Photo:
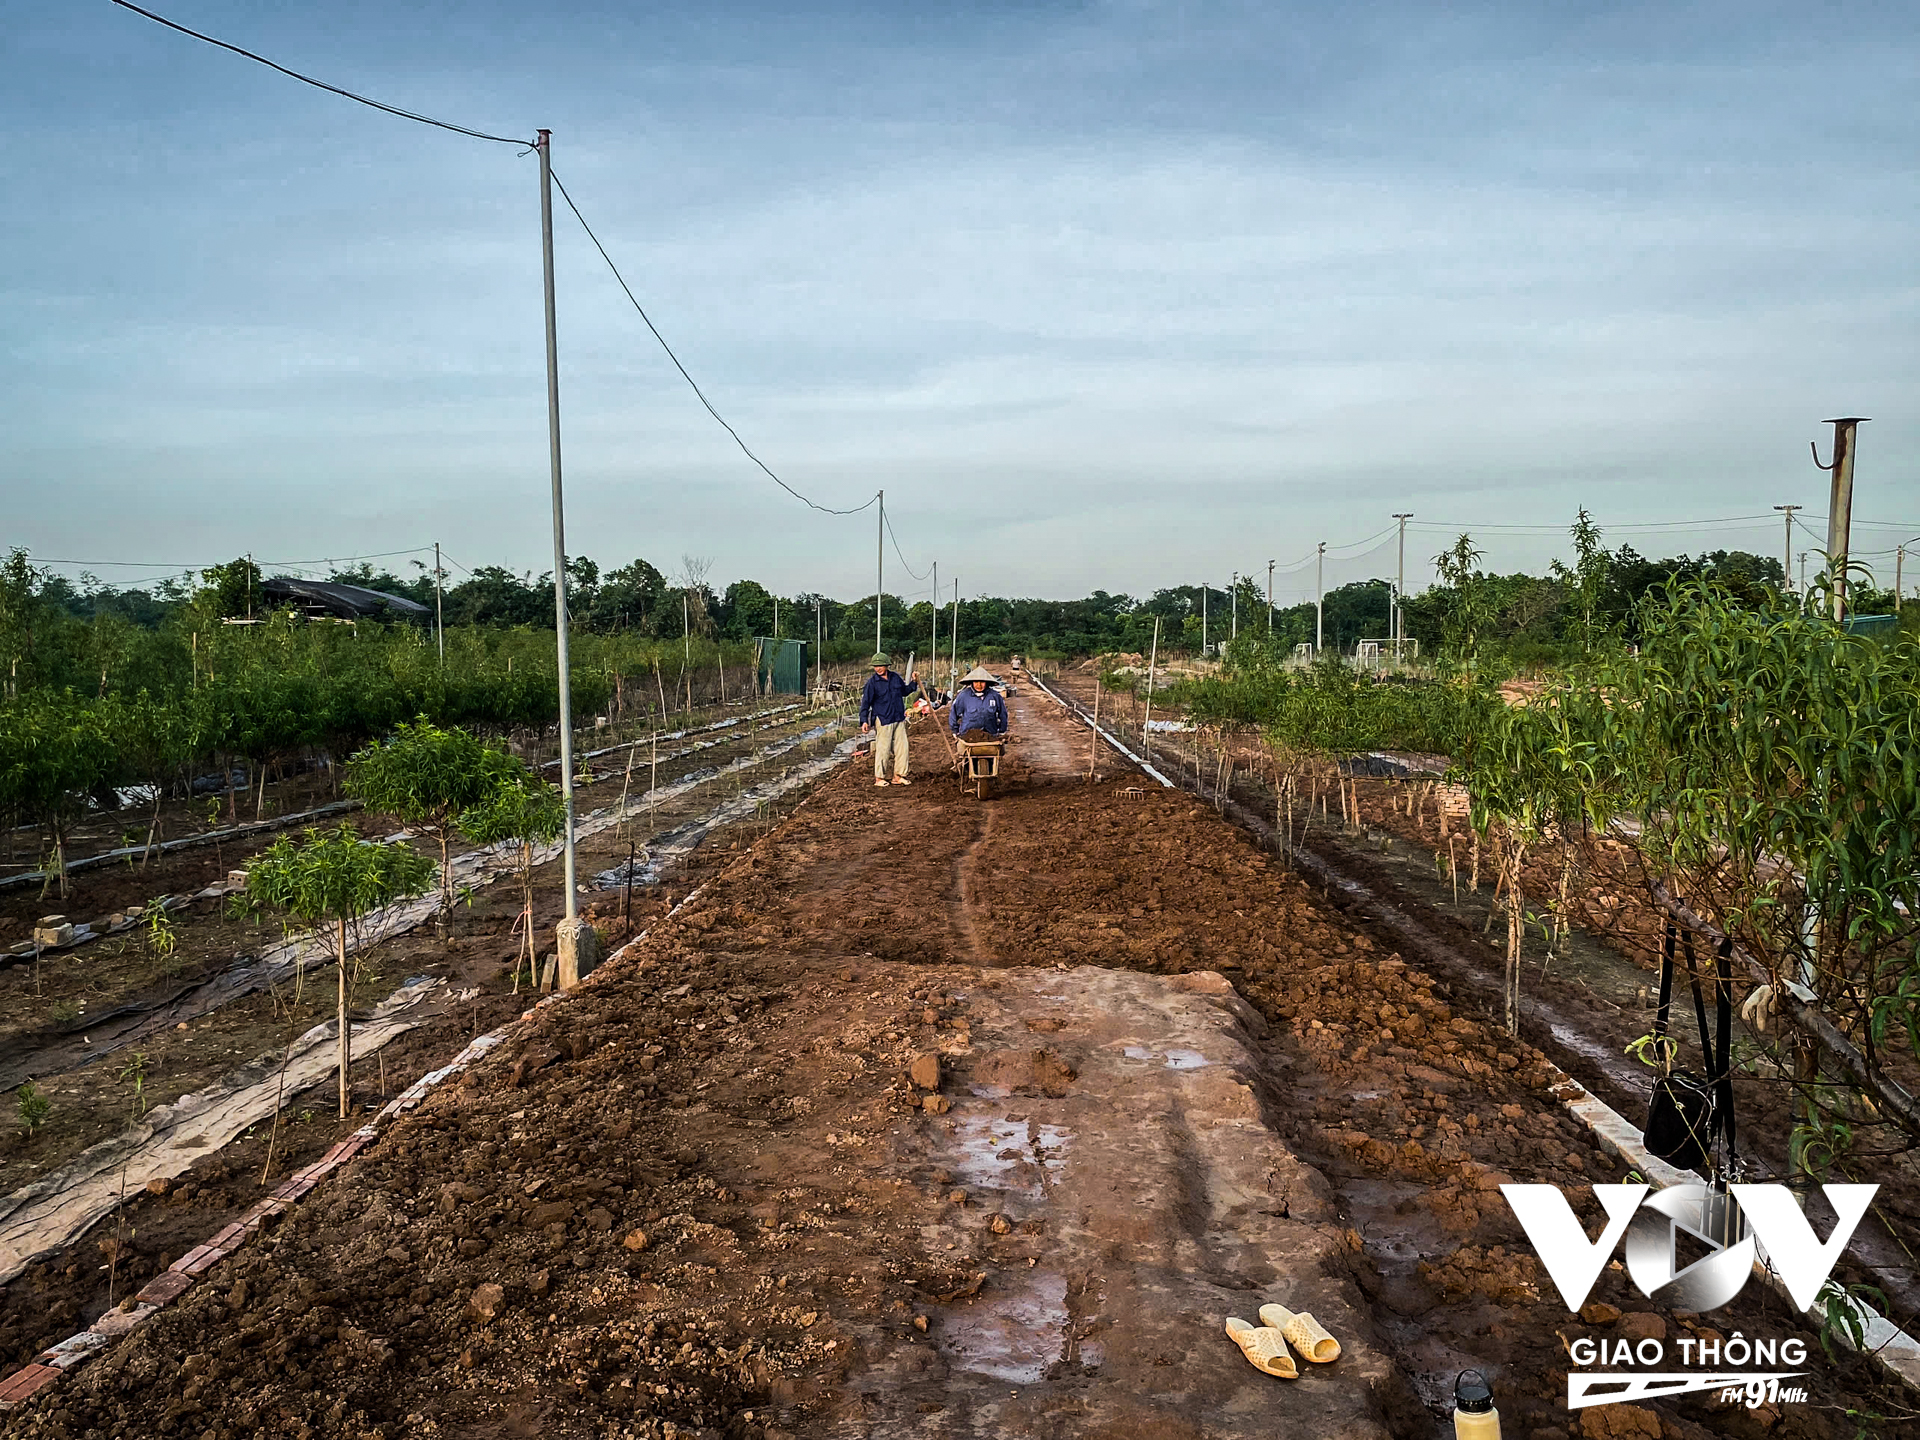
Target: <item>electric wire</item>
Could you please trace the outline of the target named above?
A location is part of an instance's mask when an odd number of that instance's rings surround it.
[[[928,579],[930,572],[924,573],[914,571],[912,566],[905,561],[904,555],[892,527],[891,519],[882,511],[883,518],[886,530],[901,564],[916,581],[924,581]]]
[[[630,302],[669,359],[712,418],[724,428],[742,452],[785,492],[821,513],[843,516],[861,513],[877,502],[878,495],[857,507],[841,509],[820,505],[787,483],[753,452],[735,429],[710,402],[644,309],[607,251],[558,176],[553,174],[553,182]]]
[[[527,139],[502,136],[480,131],[391,105],[331,84],[281,65],[265,56],[191,28],[124,0],[111,0],[114,4],[140,15],[160,25],[208,44],[234,53],[298,81],[394,116],[486,141],[522,147],[535,143]]]

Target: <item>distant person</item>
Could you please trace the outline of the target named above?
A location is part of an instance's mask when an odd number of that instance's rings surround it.
[[[909,762],[905,699],[919,689],[919,680],[905,680],[890,670],[891,656],[883,651],[870,659],[873,672],[866,680],[861,700],[860,715],[862,733],[873,732],[875,786],[911,784],[907,776]],[[888,777],[889,767],[892,772],[891,782]]]
[[[986,740],[1004,736],[1008,729],[1008,717],[1004,699],[993,687],[996,677],[977,665],[962,680],[950,709],[950,728],[955,735],[965,740]]]

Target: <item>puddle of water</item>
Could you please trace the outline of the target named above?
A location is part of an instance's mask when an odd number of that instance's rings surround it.
[[[1033,1147],[1035,1129],[1045,1162],[1058,1163],[1069,1142],[1071,1133],[1062,1127],[977,1117],[962,1119],[953,1141],[954,1153],[952,1167],[963,1183],[1037,1199],[1044,1195],[1043,1175]]]
[[[1069,1316],[1066,1305],[1066,1276],[1052,1271],[1036,1270],[1007,1276],[1014,1287],[998,1294],[990,1287],[987,1294],[954,1312],[940,1325],[939,1342],[961,1368],[1012,1383],[1031,1384],[1041,1381],[1050,1367],[1062,1359]],[[1094,1346],[1082,1345],[1083,1362],[1098,1363],[1086,1354]]]
[[[1562,1024],[1551,1022],[1549,1029],[1556,1043],[1590,1061],[1614,1082],[1630,1092],[1646,1098],[1652,1094],[1651,1072],[1637,1072],[1608,1046],[1599,1043]]]
[[[1122,1054],[1128,1060],[1144,1063],[1159,1061],[1168,1069],[1179,1070],[1189,1070],[1210,1066],[1213,1062],[1199,1052],[1181,1048],[1172,1048],[1157,1050],[1137,1045],[1123,1046]]]

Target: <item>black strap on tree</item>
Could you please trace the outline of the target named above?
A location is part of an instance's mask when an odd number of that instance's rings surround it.
[[[1661,964],[1658,1009],[1653,1031],[1656,1052],[1659,1056],[1663,1074],[1671,1070],[1671,1052],[1665,1039],[1670,1013],[1676,934],[1677,926],[1669,917],[1663,924],[1661,947]]]
[[[1715,981],[1716,1002],[1714,1031],[1710,1033],[1699,979],[1695,967],[1690,932],[1682,931],[1680,937],[1691,985],[1708,1083],[1714,1088],[1715,1100],[1709,1135],[1725,1137],[1727,1166],[1730,1171],[1735,1157],[1736,1133],[1730,1059],[1732,1008],[1731,940],[1723,935],[1716,944]]]
[[[1735,1157],[1735,1112],[1730,1061],[1730,1038],[1732,1027],[1732,1010],[1731,939],[1723,934],[1716,947],[1716,976],[1718,1040],[1713,1076],[1717,1089],[1716,1122],[1725,1137],[1727,1162],[1731,1170]]]

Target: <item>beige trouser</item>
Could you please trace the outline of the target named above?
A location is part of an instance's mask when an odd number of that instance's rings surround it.
[[[890,724],[875,724],[873,734],[874,775],[876,779],[887,779],[890,762],[893,776],[903,778],[907,776],[909,762],[907,724],[904,720]]]

